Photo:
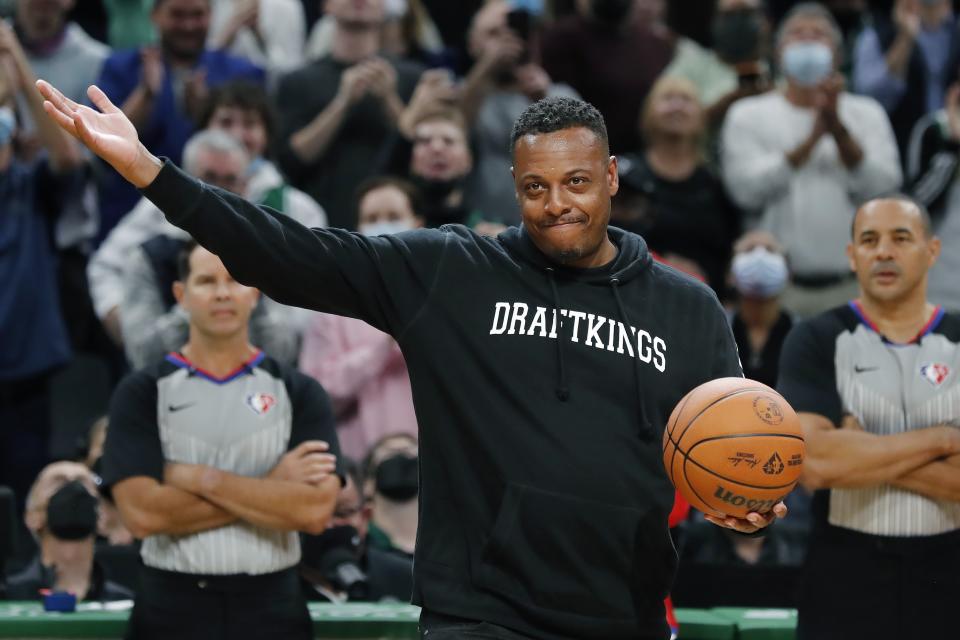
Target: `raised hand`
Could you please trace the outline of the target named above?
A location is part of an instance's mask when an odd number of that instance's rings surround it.
[[[116,170],[126,179],[140,189],[148,185],[157,177],[162,165],[140,142],[135,128],[125,114],[109,100],[105,94],[95,85],[88,88],[87,94],[99,111],[66,98],[62,93],[46,81],[38,80],[37,87],[44,99],[43,107],[47,114],[64,130],[82,143]]]
[[[162,91],[165,74],[165,70],[161,53],[158,47],[145,47],[140,54],[142,63],[141,76],[141,83],[148,95],[153,96],[159,95]]]

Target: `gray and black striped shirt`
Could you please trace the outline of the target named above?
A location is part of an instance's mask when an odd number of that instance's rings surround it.
[[[118,387],[111,404],[110,423],[103,459],[103,480],[108,488],[129,477],[148,476],[162,482],[165,461],[207,465],[239,475],[258,477],[266,475],[286,452],[306,440],[324,440],[330,444],[330,452],[340,456],[331,407],[328,396],[316,381],[259,353],[223,379],[195,367],[180,354],[172,353],[162,363],[131,374]],[[293,566],[301,559],[298,533],[270,530],[243,521],[187,536],[153,535],[142,541],[141,558],[148,567],[191,574],[265,574]]]
[[[887,435],[943,424],[960,425],[960,318],[939,308],[916,338],[907,344],[894,344],[884,339],[857,304],[852,302],[796,326],[783,349],[778,388],[797,411],[822,414],[838,426],[844,414],[855,416],[868,432]],[[815,525],[839,527],[867,534],[900,537],[930,536],[960,530],[960,503],[935,499],[887,484],[862,488],[836,488],[817,492],[814,503]]]

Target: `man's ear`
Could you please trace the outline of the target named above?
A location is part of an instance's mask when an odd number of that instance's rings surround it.
[[[607,178],[609,191],[611,196],[616,195],[619,189],[618,161],[616,156],[611,155],[609,158],[607,170]]]
[[[185,288],[184,283],[178,280],[174,282],[172,286],[172,290],[174,297],[178,304],[182,306],[182,302],[185,294]]]

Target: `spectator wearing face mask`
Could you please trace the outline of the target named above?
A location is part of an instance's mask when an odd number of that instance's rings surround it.
[[[707,108],[708,121],[713,129],[721,124],[730,106],[739,99],[757,95],[770,89],[770,82],[768,65],[770,26],[763,9],[762,0],[717,0],[715,14],[712,24],[712,51],[704,49],[694,41],[683,37],[678,39],[675,56],[663,75],[684,77],[696,85],[703,103]]]
[[[412,558],[387,552],[372,544],[369,533],[372,510],[363,492],[364,482],[359,465],[353,460],[344,457],[341,461],[346,484],[340,490],[332,516],[326,531],[318,535],[301,535],[302,556],[300,571],[307,600],[337,602],[353,601],[374,602],[392,601],[407,603],[412,596]]]
[[[13,600],[33,600],[38,598],[40,588],[73,593],[79,601],[104,601],[133,599],[133,593],[106,578],[103,568],[94,559],[95,536],[97,531],[99,503],[96,483],[92,472],[81,464],[72,462],[58,462],[47,466],[42,470],[28,493],[25,520],[27,528],[33,535],[39,547],[38,554],[26,568],[9,578],[7,584],[7,597]]]
[[[368,537],[370,546],[395,554],[412,557],[416,541],[419,509],[418,457],[419,449],[417,437],[409,434],[394,433],[385,436],[372,446],[364,464],[366,483],[364,491],[372,505],[371,519]]]
[[[759,226],[785,242],[793,271],[793,281],[785,292],[784,305],[804,317],[851,299],[856,293],[856,285],[843,252],[857,202],[897,188],[901,181],[899,158],[891,126],[881,106],[872,98],[846,93],[836,67],[842,36],[831,14],[819,4],[805,3],[796,6],[785,18],[776,39],[778,59],[786,77],[785,89],[738,101],[729,111],[722,133],[723,175],[731,196],[743,210],[759,212]]]
[[[317,313],[305,332],[300,357],[300,370],[317,379],[330,395],[337,418],[337,430],[342,451],[349,457],[362,460],[367,454],[370,446],[386,433],[400,432],[415,435],[417,431],[410,384],[404,359],[396,342],[392,337],[359,320],[336,315]],[[409,183],[395,178],[376,178],[362,185],[358,193],[358,230],[365,235],[379,235],[399,233],[423,226],[422,218],[418,215],[417,193]]]
[[[499,213],[480,210],[474,199],[475,192],[468,190],[468,181],[474,169],[474,157],[468,142],[468,132],[464,117],[460,111],[448,104],[435,104],[415,96],[401,118],[401,134],[395,137],[386,159],[380,163],[381,173],[404,176],[416,187],[420,197],[418,213],[422,215],[425,227],[434,228],[447,224],[464,224],[485,235],[495,235],[504,229]],[[434,82],[429,75],[421,84]]]
[[[731,271],[734,285],[739,296],[731,319],[731,323],[744,371],[745,377],[756,380],[775,388],[780,351],[786,336],[793,324],[792,316],[782,307],[780,297],[787,283],[788,271],[782,246],[769,232],[753,231],[742,236],[735,244]]]

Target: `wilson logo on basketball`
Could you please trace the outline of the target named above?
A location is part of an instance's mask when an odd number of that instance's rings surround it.
[[[767,500],[750,498],[735,493],[727,489],[721,485],[717,485],[714,497],[719,499],[724,502],[737,507],[744,507],[749,511],[754,511],[762,513],[773,508],[774,505],[781,501],[785,496]]]
[[[763,472],[768,475],[779,475],[784,471],[785,465],[777,452],[774,452],[767,462],[762,467]]]
[[[757,396],[753,402],[753,408],[757,416],[766,423],[772,425],[779,425],[783,420],[783,413],[778,403],[770,397],[764,396]]]

